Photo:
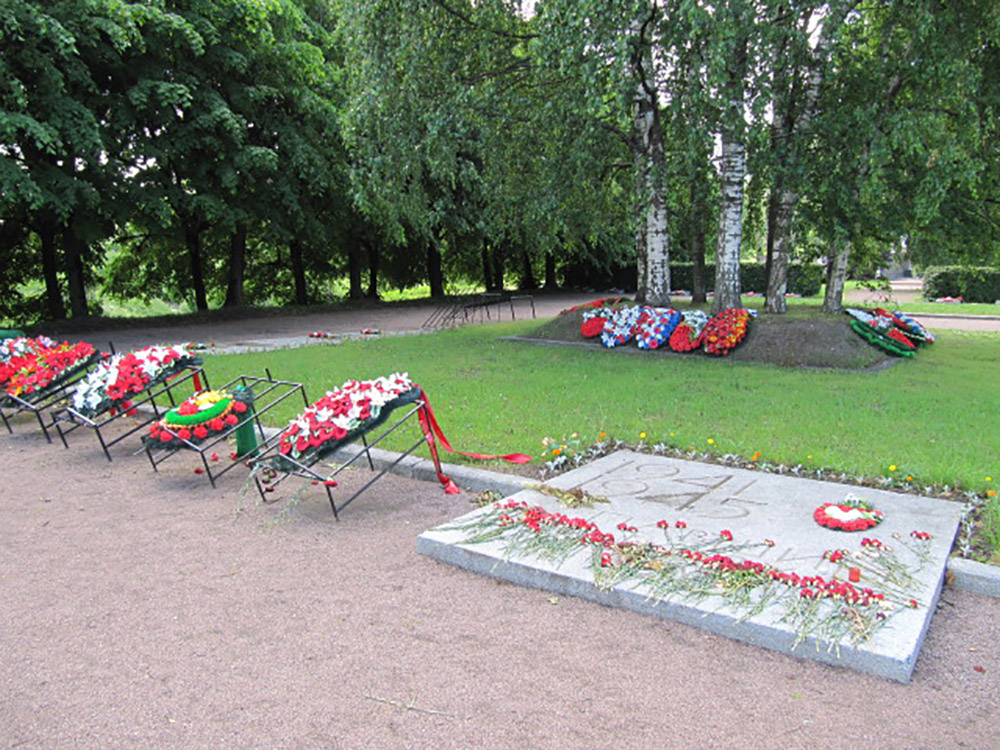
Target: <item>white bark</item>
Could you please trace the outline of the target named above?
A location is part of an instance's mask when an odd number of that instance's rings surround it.
[[[732,307],[741,307],[740,280],[740,259],[742,235],[744,182],[746,173],[746,160],[745,147],[741,139],[727,132],[723,134],[721,162],[722,178],[722,200],[715,258],[716,271],[714,313]]]
[[[637,206],[636,229],[637,281],[637,302],[653,306],[670,306],[669,223],[664,185],[665,161],[662,125],[660,120],[652,58],[644,39],[642,24],[637,24],[635,29],[638,47],[632,62],[637,81],[633,117],[632,150],[636,174]]]

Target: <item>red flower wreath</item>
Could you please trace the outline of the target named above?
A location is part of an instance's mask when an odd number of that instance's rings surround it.
[[[829,529],[849,532],[862,531],[875,527],[882,522],[884,515],[881,511],[875,509],[871,503],[865,500],[850,496],[842,503],[824,503],[814,510],[814,519],[819,525]]]
[[[696,329],[687,323],[682,323],[675,328],[670,337],[668,342],[670,347],[673,351],[681,353],[691,351],[698,348],[702,345],[702,336],[700,331],[696,331]]]

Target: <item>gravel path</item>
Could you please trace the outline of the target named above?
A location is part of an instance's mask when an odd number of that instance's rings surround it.
[[[226,475],[214,492],[188,455],[176,455],[154,475],[144,457],[118,449],[114,463],[106,463],[92,434],[73,433],[70,451],[47,443],[27,420],[18,420],[13,436],[0,435],[0,468],[6,484],[0,521],[0,748],[618,748],[715,747],[738,748],[994,748],[1000,746],[1000,601],[946,588],[910,685],[902,685],[757,649],[676,624],[482,578],[417,555],[413,549],[418,533],[468,510],[467,496],[445,496],[438,485],[387,476],[333,522],[324,494],[308,486],[291,515],[245,491],[239,470]],[[192,339],[279,336],[311,330],[418,327],[427,316],[414,308],[403,318],[307,316],[183,332]],[[179,338],[179,330],[131,332],[137,342]],[[551,300],[556,311],[573,301]]]

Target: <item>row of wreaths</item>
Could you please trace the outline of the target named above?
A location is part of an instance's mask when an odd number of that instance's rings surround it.
[[[711,316],[699,310],[680,311],[670,308],[643,306],[622,306],[618,307],[600,306],[582,314],[581,333],[585,338],[599,338],[606,348],[620,346],[634,340],[638,348],[650,350],[668,348],[676,352],[691,352],[699,349],[710,355],[727,356],[747,335],[750,320],[756,313],[742,308],[730,308]]]
[[[743,308],[730,308],[712,316],[699,310],[678,311],[674,309],[644,306],[609,306],[605,304],[582,313],[581,335],[586,338],[598,338],[605,347],[616,347],[634,341],[640,349],[654,350],[666,347],[676,352],[691,352],[699,349],[708,354],[723,356],[729,354],[747,335],[750,320],[756,313]],[[934,342],[935,336],[916,320],[900,311],[889,312],[879,307],[870,311],[850,308],[845,311],[851,316],[850,327],[869,343],[898,356],[913,356],[920,346]]]
[[[185,344],[146,347],[123,354],[100,354],[88,343],[57,342],[45,337],[0,339],[0,407],[23,408],[25,404],[44,405],[47,398],[66,403],[79,415],[91,418],[135,413],[132,399],[188,369],[203,364]],[[441,472],[436,447],[479,459],[500,459],[514,463],[526,463],[532,457],[522,454],[491,455],[454,451],[438,425],[425,392],[403,372],[368,380],[350,380],[325,394],[290,421],[280,434],[273,455],[255,461],[269,468],[292,472],[296,466],[309,466],[327,457],[339,446],[380,425],[395,408],[420,402],[419,420],[434,461],[438,477],[447,492],[458,493],[458,487]],[[253,428],[254,398],[251,388],[236,386],[230,389],[201,389],[151,424],[142,442],[149,449],[172,451],[183,448],[195,448],[212,439],[235,434],[237,451],[229,457],[234,461],[258,454]]]
[[[20,336],[0,340],[0,405],[14,408],[26,404],[39,404],[58,393],[76,413],[89,418],[133,412],[133,399],[187,368],[201,366],[202,360],[194,355],[187,344],[159,345],[117,354],[100,353],[89,343],[58,342],[44,336],[33,338]],[[325,395],[295,418],[281,434],[279,453],[311,464],[331,447],[378,423],[396,406],[415,401],[421,391],[404,373],[367,381],[350,381]],[[231,390],[200,390],[152,424],[143,441],[155,447],[169,450],[196,444],[239,426],[253,417],[253,394],[249,389],[236,387]]]

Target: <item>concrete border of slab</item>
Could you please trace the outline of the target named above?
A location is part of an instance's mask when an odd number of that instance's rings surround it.
[[[947,568],[951,584],[960,589],[974,593],[996,598],[1000,598],[1000,568],[968,559],[953,557],[948,560]]]

